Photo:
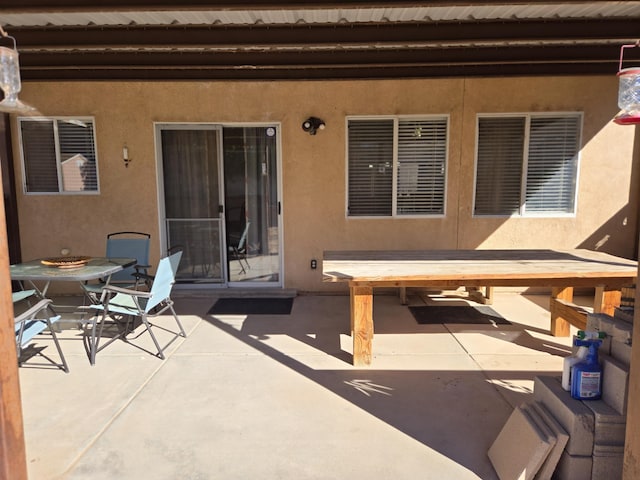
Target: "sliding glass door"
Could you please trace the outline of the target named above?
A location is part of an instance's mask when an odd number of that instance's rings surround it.
[[[224,281],[223,228],[221,217],[222,210],[220,180],[221,169],[220,165],[221,139],[220,130],[215,128],[195,129],[193,125],[188,128],[175,127],[160,128],[160,134],[162,165],[162,176],[164,195],[164,220],[166,244],[167,250],[182,249],[183,253],[177,280],[181,282],[211,282],[220,283]]]
[[[228,280],[232,283],[240,282],[245,283],[252,282],[274,284],[280,284],[278,175],[277,174],[277,131],[275,126],[259,127],[232,127],[223,129],[224,185],[225,216],[226,222],[228,261]]]
[[[279,229],[277,126],[246,127],[242,126],[183,125],[158,125],[161,177],[164,205],[163,224],[166,250],[181,248],[183,253],[178,279],[180,283],[204,284],[209,283],[225,284],[231,286],[252,284],[261,285],[281,285],[281,263]]]

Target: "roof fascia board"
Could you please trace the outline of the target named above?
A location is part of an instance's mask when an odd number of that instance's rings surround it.
[[[637,38],[638,32],[638,19],[595,19],[587,20],[454,22],[335,25],[318,24],[310,25],[192,26],[139,26],[33,27],[11,28],[11,33],[18,41],[21,51],[42,49],[51,50],[71,48],[80,49],[94,49],[123,47],[134,48],[239,47],[245,46],[262,47],[266,46],[345,45],[425,45],[443,43],[504,42],[537,42],[618,40],[622,42]]]
[[[85,0],[19,0],[0,0],[0,13],[59,12],[125,11],[134,11],[143,10],[148,11],[213,10],[217,9],[232,10],[273,9],[316,9],[339,8],[368,8],[393,7],[398,8],[447,6],[508,5],[525,5],[531,3],[523,0],[491,0],[483,2],[458,1],[448,0],[413,1],[401,0],[345,0],[338,2],[334,0],[323,0],[310,3],[304,0],[241,0],[237,1],[187,0],[183,2],[175,2],[175,0],[104,0],[98,3]],[[590,4],[609,3],[609,0],[594,0],[587,2],[579,0],[539,2],[553,5],[564,4]]]

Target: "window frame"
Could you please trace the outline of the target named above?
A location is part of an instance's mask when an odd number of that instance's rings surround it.
[[[449,163],[450,114],[410,114],[408,115],[346,115],[345,129],[345,218],[349,220],[367,220],[376,219],[380,220],[399,219],[433,219],[446,217]],[[445,122],[445,145],[443,183],[442,213],[410,214],[398,214],[398,170],[399,160],[398,156],[399,146],[399,127],[401,121],[420,121],[438,120]],[[349,151],[349,122],[354,121],[383,121],[385,120],[393,120],[393,128],[392,177],[391,208],[391,215],[349,215],[349,168],[350,164]]]
[[[472,205],[471,213],[473,218],[485,219],[494,218],[576,218],[578,211],[578,198],[582,151],[582,144],[584,121],[584,112],[578,111],[560,111],[556,112],[525,112],[503,113],[481,113],[476,115],[475,142],[473,190]],[[575,117],[578,122],[578,136],[576,140],[577,146],[574,183],[576,188],[573,194],[573,211],[568,213],[556,212],[527,212],[526,205],[527,184],[526,180],[529,157],[532,118],[543,118],[546,117]],[[520,204],[516,213],[508,214],[476,214],[476,204],[478,180],[478,167],[480,140],[480,118],[523,118],[525,122],[524,140],[522,151],[522,169],[520,181]]]
[[[96,123],[95,117],[91,116],[29,116],[29,117],[17,117],[17,126],[19,141],[23,194],[29,196],[56,195],[68,196],[83,195],[100,195],[100,181]],[[60,121],[74,123],[91,123],[93,131],[93,152],[95,160],[96,190],[64,190],[61,161],[60,142],[58,132],[58,124]],[[58,190],[46,192],[38,191],[29,191],[27,184],[27,177],[24,142],[22,130],[22,124],[25,122],[50,122],[53,124],[56,170],[57,176]]]

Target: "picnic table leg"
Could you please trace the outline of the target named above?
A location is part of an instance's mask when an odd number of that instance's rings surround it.
[[[493,305],[494,295],[494,287],[492,286],[486,286],[485,289],[485,296],[486,302],[485,304],[489,305]]]
[[[487,286],[485,287],[467,287],[466,289],[468,293],[469,298],[474,301],[486,305],[490,305],[493,303],[494,293],[494,286]],[[481,288],[485,289],[484,294]]]
[[[556,300],[562,300],[570,303],[573,299],[573,287],[565,287],[561,288],[557,287],[553,287],[552,290],[550,302],[551,322],[550,331],[552,336],[567,337],[570,333],[570,322],[561,315]]]
[[[373,287],[368,287],[350,286],[351,313],[351,325],[353,344],[353,366],[367,366],[371,364],[373,329]]]
[[[599,286],[595,288],[594,307],[594,313],[605,313],[612,316],[614,315],[616,307],[620,306],[622,294],[620,290],[614,289],[610,289],[604,286]]]
[[[406,305],[408,304],[407,291],[406,287],[402,286],[400,287],[399,288],[399,293],[400,301],[402,305]]]

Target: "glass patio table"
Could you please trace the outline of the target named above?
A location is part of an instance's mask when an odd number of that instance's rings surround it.
[[[52,281],[62,281],[83,283],[90,280],[103,279],[108,283],[111,275],[135,264],[137,259],[131,258],[119,258],[89,257],[85,264],[78,266],[62,268],[58,266],[53,266],[42,264],[43,259],[38,259],[10,266],[10,276],[13,281],[18,281],[24,286],[24,282],[28,282],[30,288],[34,288],[39,298],[46,298],[47,292]],[[44,282],[43,286],[39,289],[35,282]]]

